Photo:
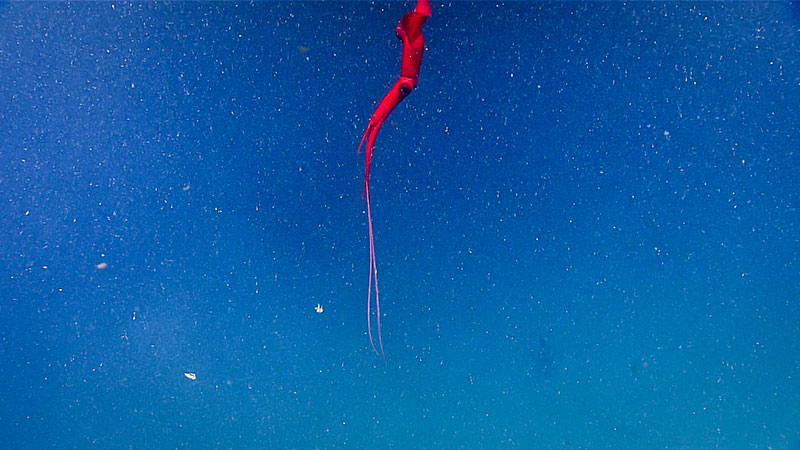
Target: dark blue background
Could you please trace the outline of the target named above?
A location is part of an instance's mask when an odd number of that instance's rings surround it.
[[[418,89],[393,112],[378,138],[371,180],[387,364],[371,352],[366,334],[367,230],[362,194],[363,156],[354,153],[374,107],[399,74],[400,46],[392,30],[411,3],[4,3],[0,7],[0,372],[0,448],[69,448],[796,448],[800,443],[800,215],[799,211],[800,13],[792,3],[435,3],[425,30],[427,46]]]

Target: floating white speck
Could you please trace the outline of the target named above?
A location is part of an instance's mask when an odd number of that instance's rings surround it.
[[[196,374],[191,372],[185,372],[184,375],[186,378],[192,381],[195,381],[197,378]]]

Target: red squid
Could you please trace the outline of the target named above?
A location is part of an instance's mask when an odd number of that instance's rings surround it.
[[[378,279],[371,212],[369,176],[375,141],[380,128],[393,110],[417,86],[420,67],[425,45],[421,27],[432,14],[430,0],[418,0],[414,10],[404,15],[396,27],[396,33],[403,45],[400,77],[382,100],[373,114],[359,146],[358,151],[366,144],[365,151],[365,179],[363,196],[366,200],[367,208],[369,232],[369,281],[367,311],[367,323],[370,342],[373,350],[378,353],[372,334],[371,319],[372,293],[373,279],[375,290],[375,306],[377,318],[377,334],[381,356],[386,360],[382,343],[381,326],[381,315],[378,284]]]

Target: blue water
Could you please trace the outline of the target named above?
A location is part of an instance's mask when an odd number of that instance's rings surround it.
[[[0,364],[0,449],[299,448],[800,449],[800,66],[800,9],[793,3],[433,3],[419,87],[393,112],[377,139],[371,185],[387,364],[372,351],[366,333],[368,245],[363,186],[364,160],[355,151],[372,111],[399,74],[400,45],[393,28],[412,3],[39,3],[0,4]]]

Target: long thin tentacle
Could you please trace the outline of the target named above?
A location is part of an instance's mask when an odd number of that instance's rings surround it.
[[[369,183],[367,179],[365,183],[365,195],[367,203],[367,207],[369,227],[370,250],[369,267],[369,283],[368,288],[367,311],[367,320],[369,339],[373,350],[376,354],[378,353],[373,341],[371,322],[371,299],[372,279],[374,260],[374,255],[372,231],[372,226],[369,193]]]
[[[376,256],[374,245],[374,238],[371,213],[371,205],[369,189],[369,182],[366,180],[365,185],[366,199],[367,205],[370,247],[370,269],[368,295],[368,327],[370,340],[372,347],[376,354],[378,353],[373,340],[371,329],[371,291],[373,277],[375,286],[376,298],[376,308],[378,332],[378,337],[380,354],[386,363],[386,359],[382,342],[381,319],[378,278]]]

